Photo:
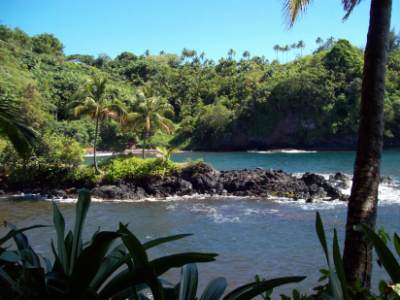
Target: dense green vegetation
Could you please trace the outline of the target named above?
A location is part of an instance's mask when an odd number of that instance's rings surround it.
[[[78,119],[71,107],[76,100],[86,101],[81,92],[93,76],[107,79],[107,101],[118,101],[131,113],[127,126],[112,118],[105,118],[99,125],[99,137],[96,143],[100,149],[122,150],[135,144],[144,147],[173,144],[192,149],[211,149],[224,150],[290,146],[295,147],[352,147],[356,139],[363,60],[362,51],[345,40],[318,39],[314,53],[302,57],[304,45],[290,47],[288,51],[297,51],[297,59],[283,64],[276,60],[269,61],[263,57],[253,56],[247,51],[239,58],[231,48],[227,57],[216,61],[206,58],[205,54],[186,49],[179,55],[163,53],[138,55],[125,51],[113,59],[104,54],[96,58],[88,55],[64,55],[62,43],[50,33],[30,37],[21,30],[0,26],[0,99],[17,99],[22,106],[21,115],[40,133],[69,136],[85,147],[92,146],[96,132],[95,122],[85,118]],[[385,103],[386,121],[385,137],[387,145],[400,144],[400,51],[398,38],[393,33],[388,67]],[[152,114],[157,117],[150,127],[143,121],[146,102],[148,98],[159,101],[166,109]],[[176,130],[171,140],[160,131],[171,133],[175,126]],[[167,119],[174,121],[174,127]]]
[[[171,161],[169,150],[159,149],[165,153],[161,158],[148,158],[144,159],[136,157],[126,156],[119,157],[103,162],[99,166],[102,172],[98,172],[91,166],[83,165],[83,151],[79,144],[70,137],[66,137],[54,135],[45,135],[36,147],[37,148],[35,156],[28,159],[19,156],[15,150],[10,146],[5,146],[0,153],[0,189],[13,190],[20,190],[21,188],[34,190],[42,188],[57,188],[80,187],[84,186],[89,188],[99,184],[116,183],[128,180],[138,180],[149,177],[163,177],[177,171],[189,163],[176,163]]]

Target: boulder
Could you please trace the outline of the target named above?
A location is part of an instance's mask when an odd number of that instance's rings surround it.
[[[48,192],[48,197],[51,199],[63,199],[67,198],[67,194],[64,190],[60,189],[53,189]]]
[[[330,183],[336,187],[343,189],[346,189],[350,187],[351,183],[351,178],[348,176],[340,172],[338,172],[333,175],[330,175],[329,178],[329,183]]]
[[[209,192],[213,189],[220,190],[222,186],[219,183],[219,179],[220,173],[209,165],[204,163],[197,163],[188,166],[181,170],[178,176],[184,180],[191,183],[194,191],[201,193],[205,193]]]
[[[386,184],[390,185],[393,184],[393,178],[389,176],[381,176],[380,179],[380,183]]]
[[[131,187],[126,185],[102,185],[104,186],[99,186],[94,188],[90,191],[94,198],[95,197],[103,199],[137,199],[138,197],[135,190],[135,187]]]

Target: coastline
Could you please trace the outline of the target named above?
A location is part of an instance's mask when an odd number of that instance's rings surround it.
[[[42,186],[38,185],[33,189],[21,189],[17,191],[3,191],[3,195],[18,194],[12,198],[29,198],[34,199],[47,198],[52,199],[61,198],[65,199],[74,197],[79,189],[86,188],[90,190],[93,197],[105,200],[140,200],[148,198],[163,199],[180,196],[191,197],[196,195],[247,197],[262,197],[268,199],[275,197],[296,201],[303,198],[308,204],[322,198],[325,202],[337,200],[346,201],[347,197],[341,192],[341,188],[346,188],[350,178],[340,172],[327,179],[320,175],[312,173],[305,173],[301,176],[285,172],[281,170],[275,170],[259,168],[252,170],[247,169],[226,171],[218,171],[207,164],[201,162],[186,166],[179,170],[164,177],[156,176],[148,176],[140,178],[134,178],[112,182],[102,182],[94,186]]]

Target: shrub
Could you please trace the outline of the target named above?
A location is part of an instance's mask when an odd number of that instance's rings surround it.
[[[93,166],[88,166],[82,165],[73,169],[71,172],[68,177],[68,182],[73,186],[90,188],[92,187],[101,181],[101,175],[97,174]]]
[[[136,157],[129,158],[119,158],[112,160],[106,168],[105,175],[106,180],[114,182],[122,180],[129,180],[143,178],[149,176],[162,176],[170,174],[175,171],[179,168],[177,164],[169,160],[168,161],[158,158],[151,158],[143,159]]]
[[[46,134],[40,140],[37,146],[35,155],[29,159],[24,159],[18,156],[14,148],[10,145],[6,146],[4,150],[0,152],[0,162],[1,168],[0,172],[6,176],[8,185],[12,188],[16,188],[55,187],[62,187],[70,178],[70,174],[80,165],[83,160],[83,150],[78,143],[74,139],[60,135],[50,134]]]
[[[75,139],[61,135],[51,134],[45,134],[42,138],[37,150],[37,155],[43,159],[46,162],[50,164],[56,164],[65,166],[74,167],[78,166],[83,160],[83,150]]]

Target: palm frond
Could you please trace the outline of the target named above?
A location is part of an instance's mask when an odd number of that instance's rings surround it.
[[[88,115],[93,117],[95,116],[98,109],[98,105],[90,98],[87,98],[86,100],[82,102],[83,103],[74,107],[74,115],[77,117],[84,115]]]
[[[362,0],[342,0],[343,7],[346,13],[343,19],[345,20],[349,17],[353,10]]]
[[[289,27],[292,27],[300,14],[305,12],[305,11],[312,1],[313,0],[284,0],[284,12],[289,22]]]
[[[37,138],[37,132],[26,124],[24,120],[21,116],[21,110],[18,102],[11,99],[2,98],[0,102],[0,135],[7,137],[13,145],[16,151],[22,156],[26,156],[31,153]]]
[[[130,112],[132,113],[128,113],[124,118],[123,125],[125,128],[129,128],[142,130],[144,128],[145,120],[143,115],[137,112]]]
[[[118,119],[122,120],[122,119],[126,114],[127,116],[127,109],[125,105],[122,101],[118,100],[113,100],[106,104],[105,107],[108,110],[113,112],[114,113],[113,115]]]
[[[154,122],[161,131],[167,134],[171,134],[175,130],[175,126],[173,122],[167,118],[159,114],[156,114],[154,117]]]

